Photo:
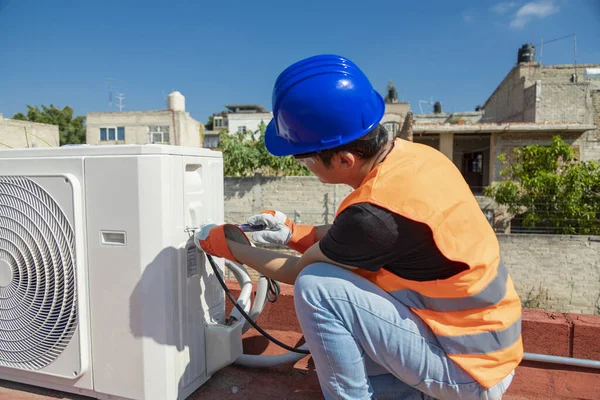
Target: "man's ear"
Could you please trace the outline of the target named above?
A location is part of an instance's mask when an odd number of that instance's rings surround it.
[[[339,164],[341,168],[351,168],[356,164],[357,158],[354,154],[346,151],[340,151],[335,155]]]

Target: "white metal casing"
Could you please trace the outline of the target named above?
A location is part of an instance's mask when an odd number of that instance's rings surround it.
[[[225,315],[224,294],[206,258],[195,246],[185,228],[197,226],[204,220],[223,221],[223,167],[221,153],[206,149],[156,145],[118,145],[114,146],[79,146],[48,149],[20,149],[0,151],[0,178],[26,179],[46,191],[64,213],[73,229],[78,316],[75,333],[60,355],[46,367],[36,370],[25,370],[11,366],[0,366],[0,378],[107,399],[184,399],[208,379],[204,328],[208,324],[223,323]],[[9,218],[2,219],[1,206],[11,213],[10,194],[0,198],[0,233],[8,231]],[[0,236],[0,252],[5,245],[5,267],[10,263],[13,246]]]

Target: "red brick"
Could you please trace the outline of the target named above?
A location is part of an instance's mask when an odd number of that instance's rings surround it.
[[[569,321],[563,314],[555,312],[548,312],[541,310],[523,309],[522,333],[525,352],[570,357],[570,336],[571,330]]]
[[[596,360],[600,360],[600,316],[584,315],[568,315],[568,317],[572,319],[573,327],[573,357]]]
[[[509,399],[519,399],[538,400],[547,399],[560,400],[565,399],[598,400],[600,391],[600,371],[592,369],[586,369],[561,365],[529,362],[525,361],[517,368],[515,377],[504,398]]]

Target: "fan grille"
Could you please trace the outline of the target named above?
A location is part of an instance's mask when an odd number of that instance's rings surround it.
[[[67,346],[77,327],[77,297],[75,279],[76,273],[73,230],[67,218],[53,198],[40,186],[29,178],[0,176],[0,365],[29,370],[38,370],[47,366],[55,360]]]

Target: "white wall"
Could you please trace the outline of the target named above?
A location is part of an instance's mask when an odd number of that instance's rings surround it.
[[[9,119],[5,119],[0,115],[0,150],[9,148],[48,147],[59,147],[59,129],[57,125],[45,124]]]
[[[234,133],[238,131],[239,127],[244,126],[246,127],[246,132],[255,131],[257,130],[262,120],[266,126],[272,120],[272,113],[229,113],[228,116],[228,130],[230,133]]]

